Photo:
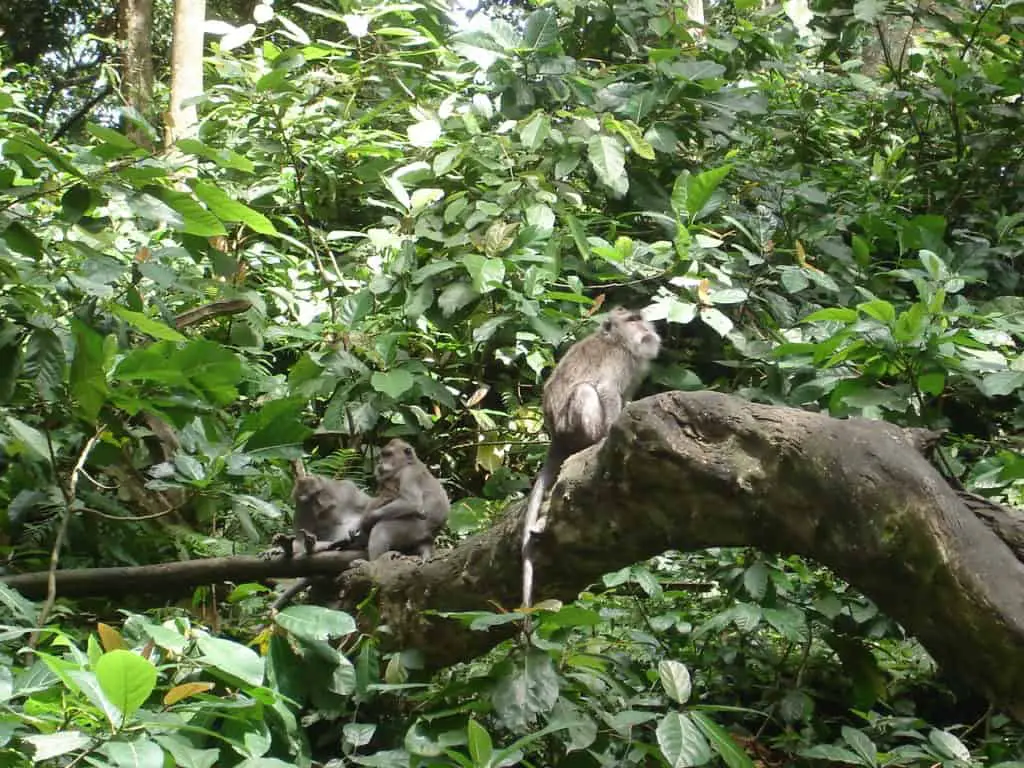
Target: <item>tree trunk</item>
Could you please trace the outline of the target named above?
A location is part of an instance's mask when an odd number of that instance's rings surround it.
[[[603,443],[571,456],[552,489],[547,525],[535,548],[538,598],[572,600],[603,574],[670,550],[696,550],[716,546],[754,546],[769,552],[803,554],[829,567],[867,595],[920,640],[939,663],[1016,716],[1024,716],[1024,513],[954,491],[920,453],[935,441],[936,433],[858,419],[840,420],[805,411],[754,404],[724,394],[670,392],[630,404]],[[491,528],[423,563],[414,558],[386,557],[341,573],[341,606],[352,609],[373,590],[380,619],[391,631],[380,638],[384,648],[419,647],[431,669],[475,658],[515,631],[514,623],[479,632],[437,614],[452,611],[515,609],[520,603],[522,503]],[[215,580],[321,573],[346,567],[357,554],[347,552],[288,561],[236,558],[112,570],[101,579],[82,572],[57,571],[58,592],[102,594],[104,582],[165,592]],[[0,578],[11,586],[36,595],[44,588],[46,573]]]
[[[169,147],[180,138],[194,135],[198,119],[195,105],[182,103],[203,94],[203,29],[205,21],[206,0],[175,0],[171,62],[171,80],[170,103],[165,131],[165,145]]]
[[[128,107],[137,114],[136,120],[145,123],[150,117],[153,95],[153,67],[151,41],[153,13],[153,0],[119,0],[119,37],[122,47],[121,73],[123,97]],[[129,121],[125,131],[127,135],[142,146],[151,146],[151,141],[146,131]]]
[[[942,666],[1020,717],[1024,717],[1024,565],[995,531],[1002,529],[1019,543],[1024,515],[1002,507],[989,528],[920,453],[935,434],[861,419],[839,420],[811,412],[754,404],[724,394],[670,392],[630,404],[605,442],[568,459],[552,492],[548,522],[536,545],[537,597],[570,600],[604,573],[670,550],[694,550],[717,546],[754,546],[769,552],[803,554],[833,569],[914,634]],[[495,642],[495,633],[471,632],[462,625],[421,611],[492,610],[494,605],[518,606],[520,513],[513,513],[452,551],[421,564],[409,559],[381,559],[341,576],[344,607],[352,608],[374,588],[382,620],[392,628],[391,645],[423,648],[430,666],[439,667],[477,656]]]

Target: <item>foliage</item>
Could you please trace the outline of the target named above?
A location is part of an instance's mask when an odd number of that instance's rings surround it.
[[[412,439],[455,496],[450,540],[486,525],[505,500],[524,489],[539,456],[538,382],[560,343],[586,330],[587,318],[613,302],[646,307],[667,340],[648,389],[719,387],[761,401],[948,429],[943,466],[976,492],[1018,504],[1024,487],[1020,272],[1024,240],[1021,92],[1023,51],[1019,7],[786,1],[781,9],[749,3],[709,6],[706,34],[695,36],[681,9],[665,3],[575,1],[480,15],[456,27],[434,3],[277,4],[260,23],[221,26],[209,52],[199,134],[158,155],[124,137],[109,100],[84,126],[50,142],[56,119],[39,108],[64,39],[38,67],[19,53],[0,90],[0,542],[16,569],[42,567],[66,516],[65,566],[145,562],[253,550],[284,522],[288,460],[313,452],[318,469],[358,477],[369,469],[369,447],[397,434]],[[903,631],[832,575],[800,560],[727,550],[662,557],[612,575],[573,605],[542,605],[533,645],[511,644],[426,682],[414,649],[382,658],[373,635],[358,635],[350,617],[304,606],[288,609],[260,636],[260,655],[176,612],[164,621],[131,614],[120,634],[63,609],[36,652],[1,674],[4,760],[26,764],[14,745],[34,744],[59,765],[88,751],[91,763],[307,764],[314,753],[367,765],[788,764],[981,765],[1024,759],[1019,727],[963,698]],[[237,637],[252,635],[264,604],[261,588],[243,584],[218,610]],[[2,640],[9,668],[36,610],[3,591],[12,629]],[[522,618],[514,612],[452,616],[481,628]]]

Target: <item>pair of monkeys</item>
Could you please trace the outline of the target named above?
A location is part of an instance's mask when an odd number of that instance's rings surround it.
[[[379,493],[372,498],[351,481],[334,479],[306,473],[300,461],[294,462],[296,478],[293,494],[295,504],[294,535],[278,534],[272,539],[275,546],[267,555],[282,554],[287,557],[336,549],[366,549],[368,559],[373,560],[389,551],[428,557],[433,553],[433,539],[447,521],[451,504],[443,487],[418,458],[412,446],[397,437],[387,443],[380,453],[375,469]],[[299,592],[309,586],[311,579],[302,579],[283,593],[272,606],[273,611],[281,610]]]

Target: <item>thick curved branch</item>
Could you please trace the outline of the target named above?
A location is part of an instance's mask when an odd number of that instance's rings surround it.
[[[571,599],[603,573],[666,551],[749,545],[768,551],[806,555],[835,570],[918,637],[938,662],[1010,710],[1024,714],[1024,566],[919,453],[922,432],[859,419],[839,420],[805,411],[754,404],[724,394],[670,392],[630,404],[604,443],[573,456],[565,465],[551,496],[548,526],[537,544],[538,598]],[[452,551],[421,564],[409,560],[379,561],[343,574],[344,605],[349,607],[376,588],[382,617],[391,627],[395,646],[414,645],[424,650],[432,667],[474,657],[506,634],[473,632],[422,610],[467,610],[518,606],[520,506],[493,527]]]

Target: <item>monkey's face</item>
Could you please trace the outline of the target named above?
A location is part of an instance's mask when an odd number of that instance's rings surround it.
[[[620,307],[616,307],[609,314],[603,325],[604,331],[617,338],[620,343],[636,357],[643,360],[652,360],[657,357],[660,351],[660,337],[652,324],[644,319],[641,312]]]
[[[375,475],[378,482],[393,477],[404,467],[414,463],[417,459],[414,449],[406,442],[397,438],[392,440],[381,450],[375,470]]]

